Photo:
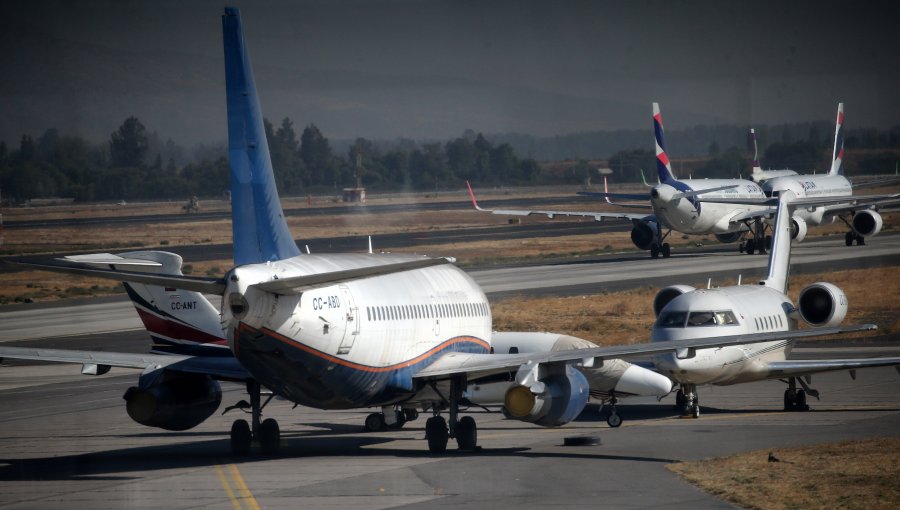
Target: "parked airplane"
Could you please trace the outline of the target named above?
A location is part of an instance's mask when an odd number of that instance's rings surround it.
[[[797,330],[799,318],[814,328],[836,326],[844,319],[848,308],[847,298],[841,289],[831,283],[819,282],[802,289],[796,307],[787,294],[791,244],[791,219],[794,207],[792,190],[780,194],[767,277],[755,285],[743,285],[706,289],[677,285],[661,289],[654,299],[654,310],[657,315],[651,338],[653,342],[664,343],[674,340],[733,334],[738,335],[765,331],[786,333]],[[825,371],[848,370],[855,379],[855,369],[872,367],[900,365],[900,357],[860,359],[806,360],[788,360],[794,340],[785,338],[772,342],[750,343],[713,349],[694,350],[688,359],[684,352],[658,355],[652,357],[658,371],[674,379],[681,386],[676,395],[676,404],[685,415],[699,416],[700,410],[696,386],[705,384],[726,385],[769,379],[786,379],[788,387],[784,394],[784,410],[807,410],[806,395],[818,396],[818,392],[808,387],[809,375]]]
[[[631,240],[638,248],[650,251],[651,258],[668,258],[671,254],[671,247],[665,240],[672,231],[698,235],[713,234],[721,242],[737,242],[748,231],[758,240],[759,253],[764,253],[765,224],[762,220],[773,213],[769,205],[756,205],[705,203],[701,206],[700,196],[725,200],[736,199],[756,199],[765,200],[765,195],[758,184],[744,179],[694,179],[678,180],[674,178],[665,146],[662,121],[658,103],[653,103],[653,116],[656,145],[657,170],[659,183],[652,187],[649,194],[635,194],[580,192],[579,195],[628,200],[641,201],[634,204],[612,204],[641,208],[652,209],[654,214],[534,210],[488,209],[479,207],[470,188],[470,195],[477,210],[504,215],[544,215],[550,218],[558,216],[570,216],[594,218],[597,222],[606,219],[627,219],[632,221]]]
[[[325,409],[378,408],[431,412],[425,426],[429,451],[443,452],[453,437],[462,451],[476,447],[477,429],[472,416],[458,417],[467,384],[504,378],[511,381],[502,398],[509,417],[543,426],[560,426],[574,419],[585,407],[591,390],[583,369],[592,369],[617,358],[715,346],[872,329],[874,325],[772,334],[767,332],[733,337],[523,353],[492,353],[491,314],[484,292],[470,277],[445,259],[395,254],[354,254],[302,255],[290,235],[277,194],[261,113],[237,8],[226,8],[223,23],[235,266],[222,279],[180,275],[180,259],[170,254],[122,257],[99,255],[61,265],[35,265],[41,268],[124,281],[155,289],[147,301],[149,311],[167,306],[172,310],[211,316],[203,294],[223,296],[218,328],[209,320],[173,320],[155,331],[158,339],[178,350],[178,339],[201,333],[206,345],[191,344],[194,354],[145,354],[0,347],[0,357],[81,363],[84,374],[102,374],[114,366],[144,369],[136,385],[125,393],[128,415],[140,424],[171,430],[187,430],[211,417],[221,402],[220,380],[245,382],[251,402],[242,406],[251,413],[251,420],[236,419],[231,428],[231,446],[236,455],[248,452],[254,439],[264,453],[276,452],[280,443],[280,429],[275,419],[262,420],[262,389],[301,405]]]

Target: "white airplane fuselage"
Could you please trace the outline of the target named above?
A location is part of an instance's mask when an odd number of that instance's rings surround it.
[[[789,298],[777,290],[764,286],[746,285],[688,292],[675,298],[662,309],[652,331],[651,341],[660,342],[690,338],[699,338],[723,335],[736,335],[772,331],[787,331],[796,329],[797,321],[792,317],[793,305]],[[787,359],[792,345],[790,341],[778,341],[698,350],[694,356],[681,359],[674,353],[653,357],[658,371],[679,383],[702,385],[708,384],[727,385],[765,379],[769,374],[768,362]]]
[[[770,179],[761,184],[766,195],[771,196],[787,191],[792,191],[798,199],[807,198],[823,198],[852,196],[852,186],[848,179],[841,175],[799,175],[795,176],[784,176]],[[834,218],[825,216],[826,208],[822,207],[810,208],[797,207],[793,215],[802,219],[808,224],[817,226]]]
[[[701,198],[730,199],[765,199],[765,194],[759,185],[751,181],[734,179],[676,180],[674,185],[662,184],[655,186],[651,192],[651,203],[657,218],[663,225],[686,234],[722,234],[741,231],[747,229],[743,223],[732,223],[732,218],[747,212],[766,209],[765,206],[712,203],[701,203],[695,197],[672,200],[673,195],[683,191],[708,189],[732,185],[738,187],[701,194]]]
[[[349,408],[391,404],[411,396],[421,389],[413,386],[411,375],[447,352],[490,353],[491,317],[487,299],[478,285],[464,272],[451,264],[446,264],[381,276],[353,280],[292,295],[280,295],[261,291],[250,286],[275,279],[413,260],[421,257],[405,255],[335,254],[326,256],[304,255],[270,263],[239,266],[229,274],[222,313],[229,344],[236,357],[264,385],[280,395],[303,405],[320,408]]]

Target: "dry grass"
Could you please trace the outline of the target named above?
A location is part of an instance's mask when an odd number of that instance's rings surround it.
[[[728,457],[667,465],[668,468],[709,493],[745,508],[775,510],[808,509],[858,509],[863,510],[896,509],[900,496],[900,438],[881,438],[802,447],[770,450],[782,462],[768,462],[769,450],[756,451]]]

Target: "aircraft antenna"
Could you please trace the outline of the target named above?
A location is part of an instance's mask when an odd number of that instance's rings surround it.
[[[712,279],[711,276],[708,280],[707,289],[711,289],[711,283]]]
[[[739,286],[741,285],[742,275],[740,274],[739,273],[737,281],[737,285]]]

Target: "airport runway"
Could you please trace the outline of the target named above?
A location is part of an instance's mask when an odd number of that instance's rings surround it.
[[[492,268],[474,268],[467,271],[482,287],[492,302],[512,295],[580,295],[645,286],[659,287],[676,284],[703,284],[711,277],[714,285],[727,277],[731,282],[740,274],[744,283],[756,281],[764,276],[768,257],[728,252],[698,250],[674,255],[668,259],[651,259],[642,253],[632,252],[599,256],[585,259]],[[129,300],[124,296],[83,300],[51,305],[16,305],[4,307],[0,315],[0,342],[37,338],[143,329]],[[867,247],[846,247],[840,237],[810,240],[792,248],[792,274],[822,272],[900,264],[900,235],[877,236]]]
[[[276,457],[231,458],[226,434],[235,415],[214,416],[194,430],[175,434],[136,425],[126,416],[121,396],[137,375],[77,376],[77,367],[28,366],[0,368],[0,506],[5,509],[238,508],[297,509],[367,508],[550,508],[733,508],[683,482],[665,468],[666,464],[759,449],[765,452],[787,446],[900,434],[900,376],[892,369],[861,370],[855,382],[844,372],[813,377],[813,384],[823,395],[808,414],[779,412],[784,384],[774,381],[723,388],[702,388],[703,414],[699,420],[674,418],[669,397],[660,404],[619,406],[626,421],[620,429],[610,429],[595,408],[589,408],[578,421],[557,429],[543,429],[483,412],[472,413],[479,425],[480,453],[429,455],[424,439],[424,419],[408,423],[404,429],[379,433],[360,432],[365,412],[329,412],[297,408],[275,400],[265,412],[280,421],[283,437],[282,452]],[[593,436],[601,444],[563,447],[566,436]],[[230,385],[224,393],[223,406],[246,396],[239,388]],[[859,351],[857,355],[889,355],[889,351]]]

